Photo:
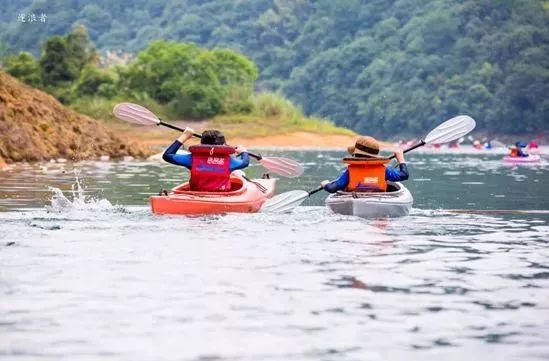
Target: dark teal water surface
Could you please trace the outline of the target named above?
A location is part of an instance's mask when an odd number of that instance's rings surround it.
[[[422,209],[468,209],[483,210],[494,209],[549,210],[549,197],[545,185],[549,183],[549,162],[543,161],[540,165],[520,166],[508,166],[501,161],[501,155],[447,154],[413,154],[407,157],[411,178],[405,184],[414,196],[414,207]],[[47,186],[68,190],[74,184],[76,173],[88,194],[106,198],[114,204],[127,205],[146,205],[149,195],[157,193],[161,188],[169,189],[188,178],[188,172],[183,168],[159,162],[86,162],[78,164],[64,163],[50,163],[27,165],[18,165],[0,174],[0,211],[28,207],[40,207],[47,203],[51,193]],[[343,168],[341,158],[345,153],[329,151],[296,151],[272,152],[266,150],[265,154],[293,157],[306,166],[306,173],[298,179],[279,179],[277,193],[295,189],[309,190],[315,188],[322,180],[335,178]],[[323,205],[326,194],[319,193],[304,204],[317,206]],[[250,177],[260,176],[266,170],[255,164],[246,171]]]

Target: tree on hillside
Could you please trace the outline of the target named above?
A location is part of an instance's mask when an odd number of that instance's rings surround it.
[[[70,82],[77,78],[79,69],[77,62],[71,61],[69,49],[65,38],[61,36],[55,36],[50,38],[46,41],[42,55],[39,62],[43,72],[43,77],[45,85],[56,86],[64,82]]]
[[[35,87],[40,87],[42,84],[42,79],[40,65],[36,59],[29,52],[22,52],[17,55],[10,56],[5,59],[4,65],[6,72],[18,78],[28,84]]]
[[[78,25],[66,36],[66,40],[70,57],[75,63],[78,69],[83,70],[84,66],[90,63],[96,65],[99,63],[99,56],[89,38],[86,28],[82,25]]]
[[[84,26],[79,26],[66,36],[55,36],[50,38],[45,42],[43,51],[40,60],[40,65],[42,69],[44,82],[44,86],[58,86],[64,83],[73,81],[77,79],[85,65],[89,63],[96,63],[98,58],[94,46],[91,44]]]
[[[258,73],[257,68],[254,63],[245,57],[231,50],[226,49],[206,50],[193,44],[170,42],[160,40],[152,43],[142,52],[138,55],[136,60],[125,69],[120,70],[121,86],[129,91],[143,91],[159,102],[165,104],[170,103],[178,115],[193,117],[206,117],[215,115],[222,112],[226,97],[230,97],[234,107],[240,107],[239,102],[245,102],[253,92],[253,85]]]
[[[7,52],[7,47],[4,42],[0,40],[0,58],[4,56]]]
[[[96,95],[111,98],[116,94],[115,85],[116,80],[113,74],[107,70],[103,70],[91,64],[87,64],[83,69],[75,85],[75,91],[78,96],[92,96]]]

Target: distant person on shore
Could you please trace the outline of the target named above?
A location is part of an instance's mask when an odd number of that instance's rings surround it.
[[[190,153],[184,154],[177,154],[177,152],[185,142],[192,138],[194,133],[193,129],[187,127],[181,136],[171,145],[166,150],[163,155],[163,159],[167,162],[176,165],[183,166],[190,170],[191,174],[189,182],[191,191],[216,192],[226,192],[231,191],[231,186],[230,175],[233,171],[246,168],[249,164],[249,156],[247,150],[241,146],[234,148],[226,145],[224,134],[217,130],[207,130],[202,133],[201,141],[201,145],[193,145],[188,148]],[[230,156],[236,153],[240,158]]]
[[[526,145],[525,143],[521,141],[517,141],[514,145],[510,147],[510,154],[508,154],[512,157],[528,157],[529,155],[528,153],[524,151]]]
[[[344,170],[337,179],[330,181],[326,180],[321,182],[321,186],[329,193],[334,193],[338,191],[357,192],[385,192],[387,189],[387,181],[397,182],[407,180],[409,176],[402,149],[394,152],[399,165],[397,169],[387,166],[390,160],[386,158],[379,156],[379,146],[378,142],[375,138],[368,136],[361,136],[356,140],[355,145],[348,148],[351,157],[344,158],[343,162],[347,164],[347,169]]]
[[[458,140],[454,140],[456,141],[453,141],[449,143],[448,144],[448,148],[451,149],[456,149],[460,147],[459,141]]]

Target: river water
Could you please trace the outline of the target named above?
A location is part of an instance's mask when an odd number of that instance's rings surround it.
[[[408,156],[412,177],[406,184],[414,197],[414,208],[408,218],[367,220],[331,214],[322,205],[326,194],[318,194],[291,214],[226,215],[193,218],[150,215],[146,197],[179,182],[186,173],[180,168],[155,162],[106,162],[21,164],[0,172],[0,360],[363,360],[549,360],[549,196],[549,165],[546,160],[535,166],[508,167],[501,163],[501,154],[414,154]],[[293,157],[306,165],[306,174],[298,180],[280,180],[277,191],[314,188],[321,180],[335,177],[341,168],[341,153],[330,151],[272,152]],[[51,206],[52,188],[60,189],[74,203]],[[256,165],[248,170],[248,176],[260,176],[264,169]],[[84,188],[79,194],[75,177]]]

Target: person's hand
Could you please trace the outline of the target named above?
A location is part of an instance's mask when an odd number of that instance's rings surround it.
[[[177,140],[183,143],[193,137],[194,131],[192,128],[188,127],[186,127],[184,131]]]
[[[323,188],[328,184],[331,182],[328,180],[323,180],[320,184],[322,187]]]
[[[190,139],[193,136],[194,132],[194,130],[192,128],[188,127],[186,127],[183,133],[183,135],[185,135],[189,137]]]
[[[402,149],[399,149],[395,151],[394,154],[399,164],[404,163],[405,163],[404,154]]]
[[[235,148],[236,154],[240,154],[244,152],[247,152],[247,150],[244,146],[240,145],[239,145]]]

